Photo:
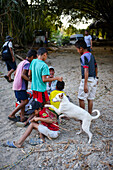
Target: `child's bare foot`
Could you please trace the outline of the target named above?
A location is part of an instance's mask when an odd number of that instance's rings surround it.
[[[18,148],[22,148],[22,145],[18,144],[17,142],[13,141],[14,145]]]

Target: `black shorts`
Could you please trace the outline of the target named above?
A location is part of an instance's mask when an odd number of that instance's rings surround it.
[[[14,62],[10,60],[6,60],[8,61],[5,61],[7,68],[8,71],[12,70],[10,69],[16,70],[16,66],[17,68],[15,60]]]
[[[15,91],[15,97],[18,99],[16,100],[21,102],[21,100],[25,100],[28,99],[29,96],[27,92],[25,91],[27,90],[22,90],[16,91],[15,89],[14,93]]]

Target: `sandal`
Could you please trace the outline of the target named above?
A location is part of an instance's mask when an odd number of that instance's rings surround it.
[[[11,141],[7,141],[6,144],[6,146],[14,148],[18,148],[17,145],[16,147],[13,141],[9,142]]]
[[[21,127],[27,126],[23,123],[25,122],[16,122],[16,126]]]
[[[4,77],[9,83],[9,77],[6,75]]]
[[[10,80],[7,81],[9,82],[13,82],[15,80],[12,79]]]
[[[29,144],[34,145],[36,145],[44,143],[42,139],[38,138],[32,138],[29,140]]]
[[[16,122],[19,120],[15,117],[14,118],[8,117],[9,120]]]

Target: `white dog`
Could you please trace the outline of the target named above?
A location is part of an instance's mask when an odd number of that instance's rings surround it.
[[[53,97],[53,102],[60,102],[60,105],[58,109],[52,105],[50,105],[46,104],[45,107],[51,107],[59,116],[60,121],[62,117],[67,117],[77,119],[82,121],[82,127],[80,131],[81,132],[76,133],[79,134],[82,132],[82,129],[88,134],[89,138],[88,144],[89,143],[90,143],[92,138],[92,134],[89,129],[90,127],[91,122],[93,119],[97,119],[100,115],[100,112],[98,110],[93,110],[94,113],[96,111],[97,113],[97,115],[96,116],[92,116],[85,110],[78,106],[77,106],[69,101],[67,97],[62,93],[60,93],[56,95],[54,99]],[[61,114],[63,115],[59,115]]]

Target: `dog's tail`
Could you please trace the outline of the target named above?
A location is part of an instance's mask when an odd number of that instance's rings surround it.
[[[92,119],[97,119],[100,115],[100,111],[98,110],[93,110],[92,113],[97,112],[97,115],[96,116],[92,116]]]

